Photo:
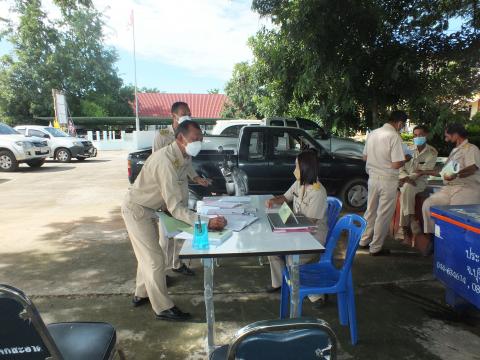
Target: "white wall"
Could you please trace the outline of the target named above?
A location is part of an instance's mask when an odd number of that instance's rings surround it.
[[[97,131],[95,135],[96,140],[93,140],[94,136],[92,131],[87,131],[87,139],[93,142],[94,146],[99,150],[107,151],[110,150],[129,150],[131,151],[148,148],[152,146],[155,130],[149,131],[135,131],[132,133],[126,133],[122,130],[120,139],[115,138],[115,132],[105,131],[101,132]]]

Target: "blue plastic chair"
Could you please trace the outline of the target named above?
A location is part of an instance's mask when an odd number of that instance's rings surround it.
[[[340,214],[343,205],[340,199],[336,198],[337,197],[328,196],[327,199],[328,208],[327,209],[327,219],[328,231],[326,239],[328,240]]]
[[[355,255],[357,249],[362,235],[366,227],[366,220],[357,214],[350,214],[341,218],[337,223],[327,244],[326,252],[319,263],[309,264],[300,266],[299,273],[299,317],[302,313],[302,306],[304,298],[309,295],[330,294],[337,294],[337,298],[339,317],[340,323],[345,326],[349,325],[352,345],[356,345],[358,339],[357,335],[356,316],[353,282],[351,269]],[[287,317],[291,288],[291,284],[288,270],[284,270],[281,293],[280,317],[283,319]],[[344,262],[341,268],[337,269],[334,265],[332,259],[334,250],[343,232],[347,232],[348,236],[348,242],[346,254]]]

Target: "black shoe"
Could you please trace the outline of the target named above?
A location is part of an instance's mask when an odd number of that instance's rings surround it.
[[[359,245],[358,248],[361,249],[369,249],[369,245]]]
[[[184,264],[182,264],[180,268],[177,269],[173,268],[172,269],[174,272],[189,276],[191,276],[195,275],[194,271],[189,268]]]
[[[188,313],[182,312],[177,306],[173,306],[173,307],[167,310],[162,311],[160,314],[156,314],[156,319],[160,320],[177,321],[185,321],[191,318],[191,315]]]
[[[144,298],[135,296],[132,299],[132,304],[134,307],[138,307],[146,304],[149,303],[149,298],[147,297]]]
[[[374,253],[370,253],[371,256],[387,256],[391,254],[390,250],[388,249],[382,249],[379,251]]]
[[[266,290],[267,293],[274,293],[280,291],[281,287],[268,287]]]

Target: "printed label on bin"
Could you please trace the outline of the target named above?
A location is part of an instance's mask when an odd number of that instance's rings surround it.
[[[435,224],[435,236],[439,238],[443,238],[441,236],[441,230],[439,225]]]

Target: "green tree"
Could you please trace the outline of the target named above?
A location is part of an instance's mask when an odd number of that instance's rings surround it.
[[[378,126],[386,112],[397,107],[407,109],[416,121],[433,124],[447,108],[454,113],[457,101],[468,97],[480,87],[480,48],[478,6],[476,1],[432,0],[371,0],[355,2],[345,0],[331,1],[301,0],[284,1],[274,0],[253,0],[253,7],[260,15],[271,18],[274,26],[262,29],[250,41],[254,56],[251,72],[255,75],[255,82],[265,93],[252,92],[251,97],[262,115],[277,115],[308,114],[334,129],[346,129]],[[454,19],[463,25],[457,29],[449,29],[449,23]]]
[[[42,10],[40,0],[17,1],[15,9],[19,15],[20,21],[18,26],[10,30],[7,39],[13,46],[13,53],[2,57],[0,61],[0,114],[20,120],[29,119],[35,116],[53,116],[52,88],[65,91],[70,110],[73,116],[91,115],[93,113],[99,113],[110,116],[133,114],[122,89],[122,80],[118,77],[116,67],[117,55],[115,51],[105,46],[103,30],[103,22],[101,14],[92,7],[74,6],[62,12],[62,19],[50,22]]]
[[[220,89],[216,88],[212,88],[214,89],[209,89],[207,90],[207,94],[218,94],[220,93]]]
[[[258,86],[257,78],[254,73],[252,68],[246,61],[235,65],[231,79],[227,83],[225,87],[225,92],[228,97],[228,101],[225,105],[222,116],[228,118],[261,118],[255,99],[261,91]]]

